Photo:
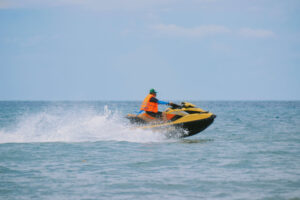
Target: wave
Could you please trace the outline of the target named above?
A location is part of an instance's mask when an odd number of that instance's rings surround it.
[[[121,113],[109,110],[107,106],[104,106],[103,112],[99,113],[90,109],[82,109],[64,110],[64,108],[47,109],[47,110],[32,114],[24,114],[19,117],[14,127],[3,129],[0,130],[0,143],[21,143],[44,142],[85,142],[108,141],[123,141],[143,143],[156,142],[160,142],[168,140],[164,134],[147,130],[135,129],[127,123]]]

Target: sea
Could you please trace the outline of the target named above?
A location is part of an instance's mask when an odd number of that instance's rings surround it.
[[[114,199],[118,200],[129,199],[155,200],[211,199],[233,200],[237,199],[280,200],[300,200],[300,101],[191,101],[196,105],[217,115],[215,121],[205,130],[195,136],[184,138],[171,138],[158,131],[137,129],[130,125],[125,117],[129,113],[137,113],[141,102],[135,101],[0,101],[0,200],[7,200],[73,200]],[[166,109],[162,105],[159,110]]]

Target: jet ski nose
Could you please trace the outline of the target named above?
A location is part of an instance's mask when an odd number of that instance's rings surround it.
[[[213,119],[217,117],[214,113],[211,117],[213,118]]]

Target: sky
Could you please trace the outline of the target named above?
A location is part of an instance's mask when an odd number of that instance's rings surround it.
[[[159,100],[300,100],[300,0],[112,0],[108,1],[100,0],[0,0],[0,100],[142,100],[151,88],[157,89]]]

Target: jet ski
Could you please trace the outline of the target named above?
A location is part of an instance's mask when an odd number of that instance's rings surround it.
[[[164,120],[159,120],[150,116],[146,113],[140,114],[139,115],[129,114],[125,117],[133,124],[137,127],[143,129],[148,129],[161,131],[167,133],[167,136],[174,137],[178,137],[182,138],[192,136],[206,129],[210,125],[211,125],[216,117],[217,116],[210,112],[197,107],[193,104],[188,102],[182,102],[181,105],[175,104],[174,103],[170,104],[170,107],[165,110],[166,116]]]

